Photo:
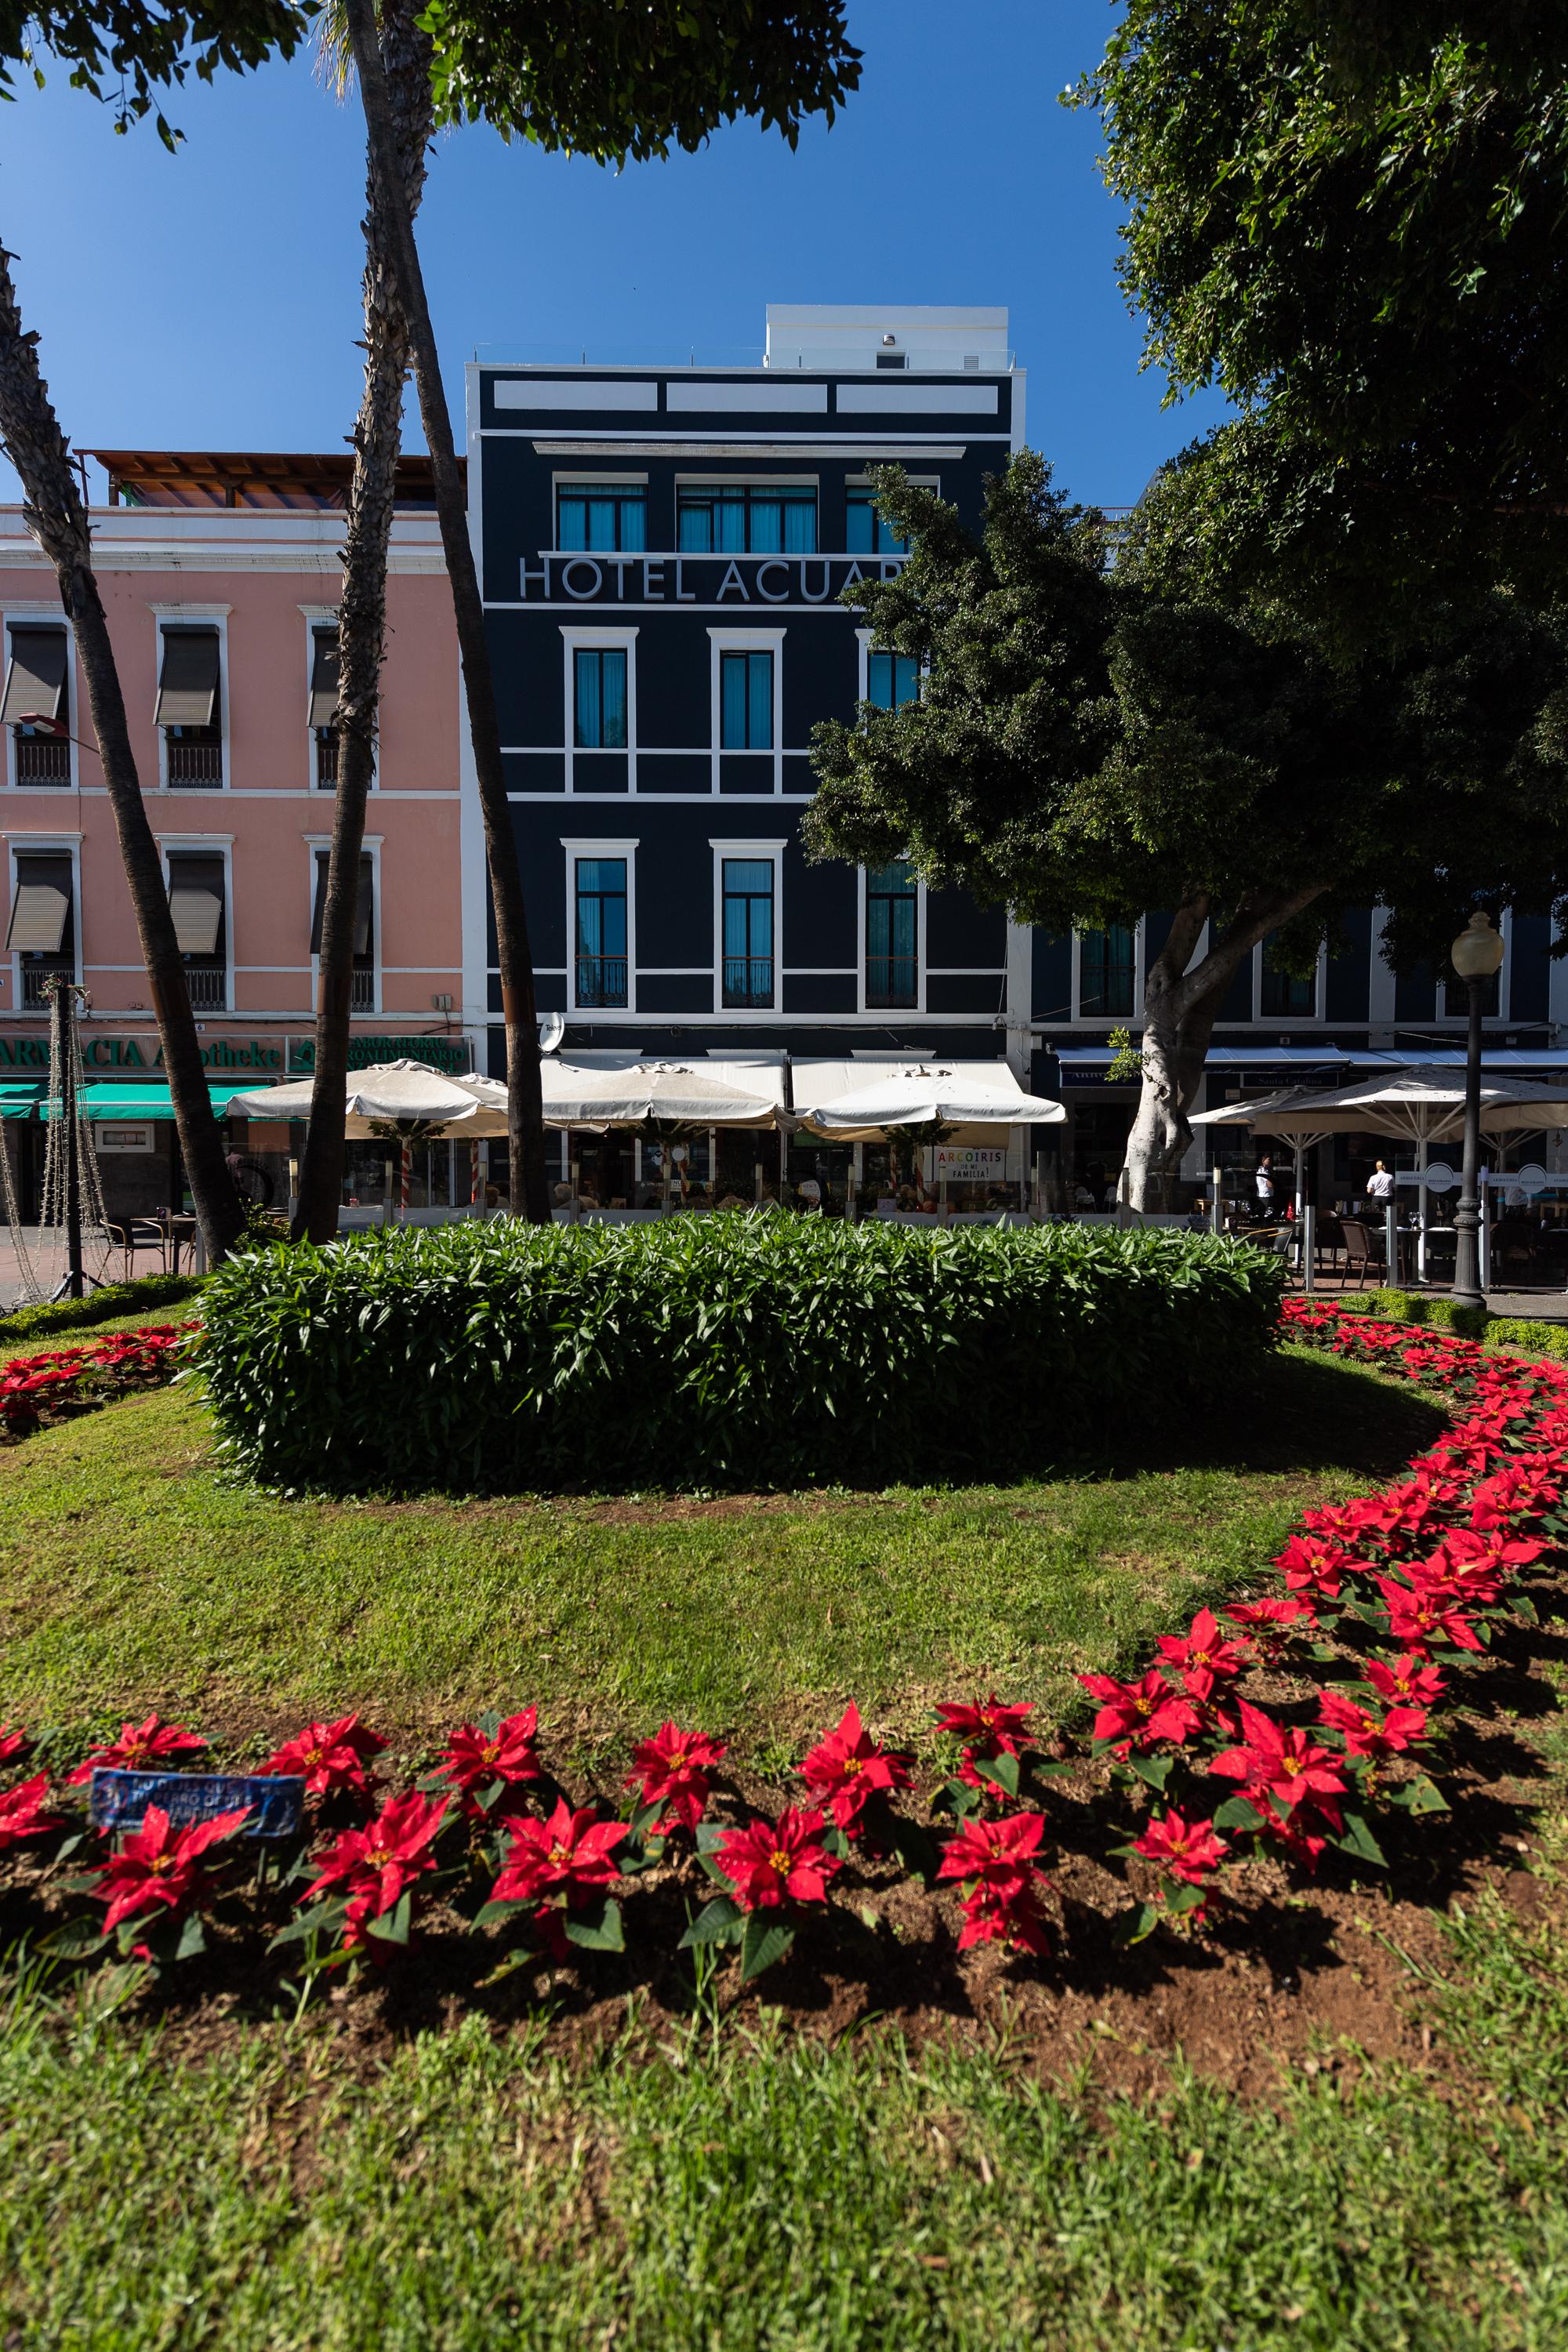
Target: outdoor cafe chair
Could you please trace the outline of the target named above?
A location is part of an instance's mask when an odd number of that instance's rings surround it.
[[[168,1234],[162,1222],[155,1218],[132,1219],[123,1223],[108,1223],[106,1230],[111,1247],[121,1252],[122,1279],[133,1279],[136,1255],[140,1251],[155,1255],[162,1270],[168,1271]]]

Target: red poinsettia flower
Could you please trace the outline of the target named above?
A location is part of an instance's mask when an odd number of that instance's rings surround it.
[[[1134,1851],[1161,1865],[1173,1876],[1188,1884],[1196,1885],[1218,1867],[1228,1851],[1228,1843],[1215,1832],[1211,1818],[1191,1822],[1173,1808],[1151,1822],[1134,1843]]]
[[[107,1936],[122,1921],[162,1907],[177,1918],[202,1906],[210,1889],[210,1882],[199,1866],[200,1858],[211,1846],[233,1835],[248,1816],[249,1807],[240,1807],[176,1831],[163,1808],[148,1805],[141,1830],[125,1834],[120,1848],[98,1871],[94,1896],[107,1905],[102,1932]]]
[[[1391,1665],[1372,1658],[1366,1662],[1366,1679],[1384,1698],[1402,1704],[1428,1706],[1437,1704],[1447,1682],[1441,1668],[1424,1661],[1415,1652],[1406,1651]]]
[[[479,1811],[474,1792],[499,1781],[512,1787],[541,1777],[534,1741],[538,1709],[531,1706],[502,1720],[492,1736],[468,1721],[461,1724],[452,1734],[431,1777],[449,1780],[464,1799],[466,1811]]]
[[[163,1725],[155,1711],[137,1726],[126,1720],[115,1740],[92,1753],[68,1776],[68,1786],[87,1784],[97,1767],[144,1770],[166,1763],[172,1758],[206,1749],[209,1742],[177,1725]]]
[[[1443,1600],[1380,1576],[1375,1580],[1384,1601],[1392,1637],[1404,1646],[1425,1653],[1434,1640],[1443,1640],[1457,1647],[1478,1653],[1483,1646],[1467,1617]]]
[[[1428,1717],[1424,1708],[1394,1705],[1381,1717],[1338,1693],[1325,1693],[1321,1704],[1321,1723],[1343,1735],[1347,1755],[1378,1761],[1405,1750],[1425,1736]]]
[[[1214,1757],[1209,1770],[1242,1782],[1242,1792],[1252,1803],[1271,1797],[1291,1809],[1309,1800],[1326,1813],[1334,1814],[1334,1801],[1347,1792],[1336,1755],[1315,1745],[1304,1730],[1285,1728],[1259,1709],[1242,1700],[1239,1705],[1243,1742]],[[1272,1808],[1260,1802],[1258,1808],[1267,1815]]]
[[[1202,1717],[1190,1698],[1175,1692],[1158,1671],[1152,1670],[1138,1683],[1122,1683],[1110,1676],[1081,1673],[1077,1679],[1101,1704],[1093,1727],[1092,1737],[1097,1742],[1117,1742],[1116,1752],[1125,1757],[1134,1749],[1142,1750],[1166,1739],[1179,1747],[1200,1727]]]
[[[910,1773],[901,1759],[879,1746],[863,1728],[857,1705],[849,1703],[837,1728],[826,1736],[803,1759],[800,1771],[813,1798],[826,1806],[837,1826],[847,1832],[855,1825],[869,1794],[910,1787]]]
[[[821,1842],[827,1822],[820,1810],[786,1807],[773,1822],[763,1819],[727,1832],[716,1850],[715,1860],[731,1883],[735,1901],[743,1911],[781,1906],[787,1899],[812,1902],[826,1901],[828,1881],[839,1868],[838,1859],[826,1851]]]
[[[633,1752],[634,1770],[627,1776],[626,1786],[639,1788],[639,1805],[668,1805],[668,1811],[652,1826],[651,1835],[667,1836],[676,1825],[692,1834],[704,1813],[710,1790],[710,1773],[727,1752],[727,1745],[697,1731],[685,1731],[668,1719],[652,1738],[640,1743]]]
[[[1340,1595],[1345,1572],[1352,1572],[1364,1566],[1339,1545],[1314,1535],[1292,1537],[1272,1564],[1283,1570],[1288,1591],[1332,1599]]]
[[[940,1704],[935,1711],[939,1728],[963,1742],[959,1780],[973,1788],[984,1785],[974,1768],[976,1759],[990,1761],[1004,1754],[1017,1757],[1022,1754],[1021,1740],[1028,1717],[1036,1711],[1033,1703],[1003,1703],[994,1691],[984,1702]]]
[[[1011,1949],[1044,1954],[1049,1949],[1048,1930],[1039,1911],[1034,1887],[1026,1885],[1010,1895],[1003,1895],[983,1882],[961,1900],[963,1925],[958,1946],[960,1951],[994,1941],[1002,1943]]]
[[[1214,1613],[1205,1607],[1194,1615],[1187,1636],[1160,1636],[1155,1646],[1166,1666],[1177,1670],[1187,1691],[1199,1702],[1207,1702],[1217,1681],[1228,1681],[1241,1675],[1248,1661],[1241,1644],[1225,1638]]]
[[[386,1740],[361,1723],[357,1711],[330,1723],[312,1722],[278,1749],[258,1770],[265,1775],[303,1776],[308,1796],[328,1796],[345,1790],[363,1796],[370,1793],[369,1768],[375,1755],[386,1746]]]
[[[964,1885],[960,1950],[994,1940],[1038,1952],[1047,1948],[1046,1928],[1037,1910],[1037,1892],[1046,1883],[1037,1857],[1046,1827],[1043,1815],[1034,1812],[970,1820],[945,1844],[937,1878],[959,1881]]]
[[[380,1916],[395,1908],[405,1888],[435,1866],[431,1848],[446,1820],[449,1800],[429,1800],[416,1790],[388,1799],[367,1826],[342,1832],[329,1849],[312,1858],[319,1874],[299,1900],[307,1905],[332,1888],[342,1888],[353,1902],[366,1897],[372,1907],[363,1916]]]
[[[25,1726],[0,1724],[0,1766],[18,1759],[25,1751],[28,1744]]]
[[[600,1820],[591,1807],[574,1811],[562,1800],[547,1822],[533,1816],[520,1821],[512,1830],[506,1863],[494,1885],[493,1900],[531,1902],[554,1894],[563,1894],[571,1903],[614,1883],[619,1875],[613,1855],[628,1833],[625,1823]]]
[[[1226,1612],[1230,1621],[1240,1626],[1266,1658],[1273,1659],[1279,1654],[1292,1631],[1305,1632],[1317,1625],[1316,1614],[1310,1602],[1299,1595],[1268,1596],[1254,1601],[1231,1604]]]
[[[0,1794],[0,1853],[30,1837],[62,1826],[60,1819],[43,1811],[49,1792],[49,1778],[46,1771]]]

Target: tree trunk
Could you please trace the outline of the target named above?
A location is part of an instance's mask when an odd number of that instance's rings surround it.
[[[1168,1210],[1182,1160],[1193,1140],[1187,1116],[1202,1082],[1213,1027],[1233,974],[1264,936],[1287,921],[1321,894],[1316,885],[1288,895],[1247,898],[1197,964],[1188,968],[1212,909],[1206,893],[1189,890],[1176,912],[1163,947],[1146,972],[1143,1032],[1138,1042],[1142,1055],[1142,1092],[1127,1146],[1126,1172],[1130,1205],[1147,1213]]]
[[[244,1234],[244,1213],[213,1109],[160,856],[142,799],[110,637],[92,567],[90,529],[66,443],[38,369],[36,335],[24,331],[7,255],[0,249],[0,436],[23,483],[26,523],[53,563],[85,677],[91,719],[140,939],[184,1166],[209,1260],[216,1264]]]
[[[368,793],[374,774],[382,662],[384,658],[388,557],[395,506],[408,341],[387,226],[387,206],[374,155],[367,156],[366,260],[363,286],[366,360],[363,394],[356,425],[339,620],[338,776],[320,949],[311,1116],[300,1172],[293,1235],[324,1243],[336,1234],[346,1155],[345,1108],[359,879]],[[418,29],[406,5],[382,8],[380,40],[402,186],[412,207],[422,195],[432,121],[428,37]]]
[[[523,888],[506,787],[483,608],[468,530],[467,504],[408,205],[395,184],[395,131],[375,34],[374,0],[347,0],[346,12],[372,153],[389,196],[389,223],[433,478],[464,677],[475,770],[484,824],[498,944],[508,1071],[511,1206],[535,1223],[549,1223],[536,1003]]]

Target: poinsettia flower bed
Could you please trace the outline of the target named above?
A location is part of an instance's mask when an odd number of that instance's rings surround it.
[[[178,1370],[180,1345],[197,1325],[151,1325],[110,1335],[79,1347],[0,1361],[0,1438],[18,1440],[34,1434],[47,1421],[95,1406],[119,1391],[168,1383]]]
[[[386,1739],[353,1714],[304,1726],[266,1758],[262,1775],[289,1775],[303,1796],[301,1832],[282,1845],[248,1838],[243,1805],[187,1823],[153,1802],[129,1832],[105,1839],[84,1823],[82,1803],[96,1770],[205,1773],[214,1759],[197,1734],[151,1716],[81,1757],[39,1771],[23,1726],[0,1726],[0,1887],[5,1929],[71,1967],[107,1960],[134,1984],[224,1952],[301,2004],[329,1971],[384,1982],[409,1957],[465,1947],[476,1996],[521,1969],[541,1984],[596,1969],[746,1986],[801,1946],[826,1966],[904,1891],[953,1964],[1073,1974],[1082,1907],[1063,1903],[1062,1867],[1086,1856],[1121,1889],[1115,1939],[1192,1950],[1247,1922],[1260,1871],[1310,1904],[1331,1879],[1377,1879],[1460,1795],[1450,1739],[1497,1645],[1538,1641],[1532,1588],[1560,1580],[1568,1523],[1568,1369],[1489,1354],[1476,1343],[1298,1298],[1284,1309],[1290,1336],[1436,1391],[1453,1414],[1447,1433],[1382,1491],[1306,1512],[1253,1592],[1197,1613],[1124,1676],[1082,1675],[1092,1717],[1076,1739],[1043,1725],[1029,1699],[978,1691],[938,1706],[928,1751],[918,1756],[881,1740],[853,1701],[800,1752],[791,1787],[742,1786],[718,1727],[665,1723],[633,1748],[629,1771],[598,1794],[557,1778],[533,1708],[462,1721],[414,1775],[395,1773]]]

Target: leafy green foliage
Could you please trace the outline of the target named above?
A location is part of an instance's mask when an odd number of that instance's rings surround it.
[[[166,146],[174,147],[180,135],[167,122],[158,106],[158,93],[183,85],[190,72],[209,83],[221,72],[258,68],[273,53],[288,58],[307,33],[314,0],[185,0],[185,5],[159,5],[157,0],[58,0],[58,5],[30,5],[28,0],[0,0],[0,95],[10,97],[17,66],[29,72],[41,86],[46,77],[41,59],[47,55],[68,69],[71,85],[113,105],[118,131],[156,110],[157,129]]]
[[[218,1425],[239,1465],[269,1482],[366,1490],[794,1484],[841,1478],[859,1485],[1040,1466],[1119,1411],[1151,1418],[1173,1408],[1222,1360],[1237,1378],[1272,1344],[1280,1274],[1259,1252],[1175,1232],[967,1229],[949,1234],[739,1214],[618,1229],[474,1225],[362,1238],[323,1251],[279,1249],[229,1261],[207,1284],[201,1364]]]
[[[39,1334],[85,1328],[188,1299],[202,1291],[206,1276],[163,1275],[103,1286],[80,1300],[62,1300],[21,1308],[0,1319],[0,1347],[12,1340],[19,1341]]]
[[[642,0],[635,8],[615,0],[431,0],[422,21],[431,38],[437,121],[485,121],[503,134],[616,164],[696,148],[724,122],[747,115],[779,130],[793,148],[805,116],[821,112],[828,121],[858,82],[860,53],[847,39],[844,0]]]

